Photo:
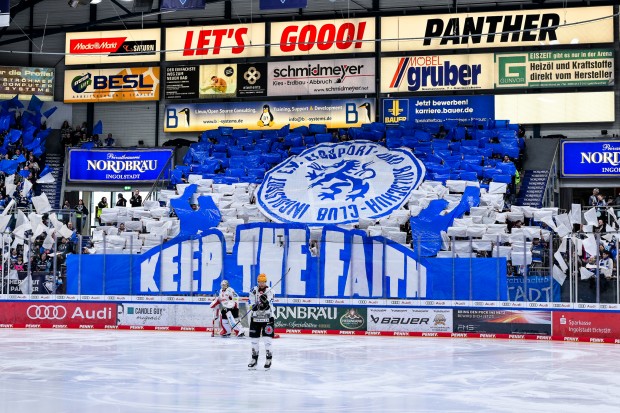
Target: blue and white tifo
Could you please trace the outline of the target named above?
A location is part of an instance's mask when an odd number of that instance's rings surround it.
[[[377,219],[386,216],[406,203],[425,176],[425,166],[407,149],[387,149],[368,140],[319,145],[283,162],[268,173],[257,193],[259,206],[265,215],[278,222],[256,222],[237,225],[232,248],[226,244],[233,241],[216,228],[222,215],[209,194],[197,197],[200,208],[194,212],[185,200],[192,198],[197,185],[188,186],[180,198],[170,201],[181,222],[178,236],[139,255],[127,254],[70,255],[67,259],[67,294],[110,295],[211,294],[218,290],[221,280],[226,279],[242,295],[248,294],[259,273],[268,273],[276,294],[290,297],[323,298],[399,298],[449,300],[507,300],[506,258],[452,259],[433,258],[442,243],[439,233],[479,202],[480,189],[476,186],[467,187],[460,203],[447,214],[439,214],[447,205],[447,201],[435,200],[417,216],[410,219],[411,228],[418,234],[422,233],[429,242],[413,248],[381,236],[370,236],[364,231],[340,227],[334,224],[357,222],[362,218]],[[319,238],[318,253],[309,246]]]

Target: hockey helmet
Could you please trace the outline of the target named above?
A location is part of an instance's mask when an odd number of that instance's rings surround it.
[[[267,282],[267,278],[266,274],[262,273],[258,275],[257,282],[261,283],[262,282],[266,283]]]
[[[229,282],[227,280],[223,280],[221,283],[221,288],[224,290],[228,288],[229,286]]]

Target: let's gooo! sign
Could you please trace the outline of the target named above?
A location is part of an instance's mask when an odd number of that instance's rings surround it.
[[[288,159],[267,173],[263,182],[259,188],[257,198],[259,207],[264,214],[277,222],[301,223],[311,225],[341,224],[358,222],[360,218],[370,218],[374,219],[386,216],[403,205],[423,180],[425,173],[424,165],[407,149],[389,149],[369,141],[351,141],[331,144],[320,144]]]

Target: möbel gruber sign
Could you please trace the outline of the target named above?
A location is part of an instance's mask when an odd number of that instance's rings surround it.
[[[287,56],[321,54],[337,54],[371,52],[375,52],[375,18],[361,18],[359,19],[322,20],[271,23],[270,52],[271,56]]]
[[[93,64],[111,64],[141,62],[159,62],[160,58],[159,52],[160,48],[161,29],[139,29],[135,30],[103,31],[66,33],[65,58],[66,65]]]
[[[495,84],[495,88],[568,87],[597,86],[612,86],[614,82],[614,49],[589,49],[587,50],[565,50],[537,52],[504,53],[495,55],[497,68]]]
[[[151,182],[157,180],[173,153],[173,149],[128,150],[95,150],[73,149],[69,152],[69,167],[68,181],[77,182]]]
[[[284,62],[273,62],[268,64],[268,80],[267,87],[269,96],[296,96],[350,94],[358,93],[363,94],[375,92],[375,64],[373,58],[354,59],[318,60],[308,61]]]
[[[52,101],[54,96],[55,70],[51,68],[18,67],[4,66],[0,66],[0,99],[10,99],[17,95],[20,100],[28,100],[35,94],[41,101]]]
[[[360,307],[353,308],[339,307],[317,307],[295,306],[275,306],[275,328],[308,329],[335,330],[366,330],[366,315],[367,309]]]
[[[64,97],[64,103],[111,102],[159,101],[160,83],[160,67],[139,67],[137,68],[65,70]]]
[[[443,309],[403,308],[368,308],[367,313],[368,331],[384,331],[407,332],[453,332],[453,310],[448,308]]]
[[[616,141],[577,141],[565,140],[561,142],[561,174],[565,177],[589,177],[593,176],[602,177],[618,177],[620,174],[620,142]]]
[[[261,57],[265,56],[265,23],[253,23],[251,24],[240,24],[209,26],[199,26],[170,28],[166,28],[166,61],[176,61],[236,58]]]
[[[518,10],[498,12],[492,12],[386,17],[381,17],[381,52],[450,49],[496,48],[550,45],[560,45],[598,43],[612,43],[614,39],[613,7],[609,6],[534,10]]]

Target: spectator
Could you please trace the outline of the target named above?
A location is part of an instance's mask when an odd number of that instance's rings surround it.
[[[116,205],[116,206],[125,207],[126,207],[127,201],[122,194],[119,193],[118,195],[118,199]]]
[[[130,203],[131,207],[138,207],[142,206],[142,198],[140,194],[138,189],[135,189],[133,193],[131,198],[130,199]]]
[[[115,141],[113,137],[112,133],[108,133],[108,135],[104,142],[107,147],[111,147],[114,146]]]
[[[97,204],[96,209],[96,219],[99,225],[102,225],[101,220],[101,216],[104,208],[108,208],[107,198],[106,197],[102,197],[101,201]]]
[[[121,233],[125,232],[126,231],[125,224],[126,223],[120,223],[119,226],[118,230],[118,234],[121,235]]]
[[[592,207],[594,207],[597,205],[598,201],[599,189],[594,187],[592,195],[589,198],[588,205]]]
[[[607,204],[602,194],[598,194],[597,197],[596,207],[597,215],[598,217],[602,217],[605,210]]]
[[[88,216],[88,210],[85,206],[82,199],[78,199],[78,204],[75,208],[76,212],[76,229],[77,233],[81,234],[82,228],[87,216]]]

